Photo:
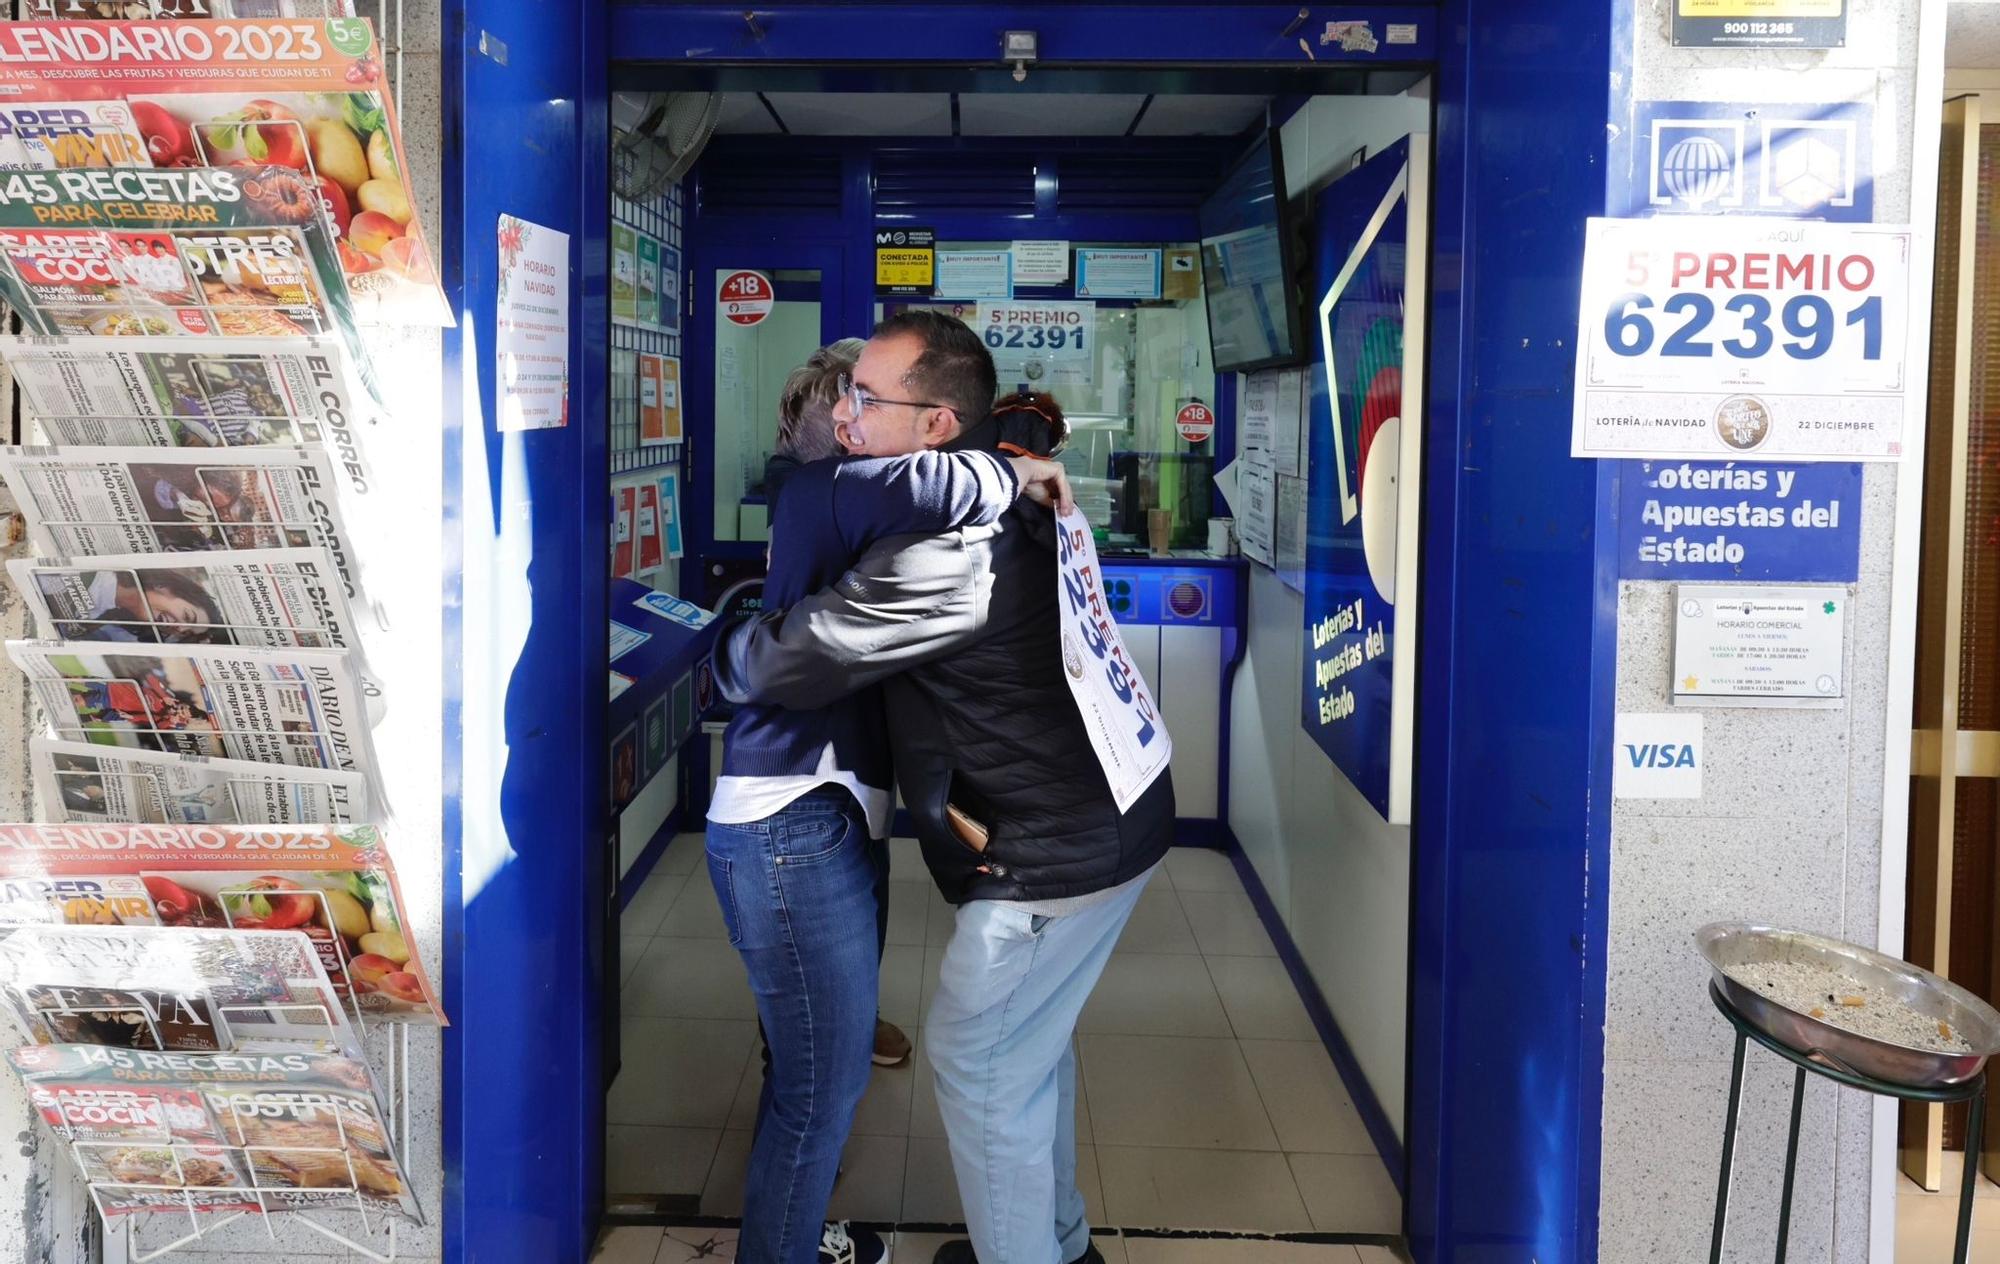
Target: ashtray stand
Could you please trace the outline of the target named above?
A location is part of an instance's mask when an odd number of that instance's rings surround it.
[[[1970,1101],[1971,1107],[1953,1264],[1967,1264],[1978,1169],[1971,1156],[1978,1155],[1982,1141],[1987,1078],[1985,1070],[1966,1082],[1938,1087],[1917,1087],[1873,1079],[1820,1061],[1813,1054],[1792,1049],[1753,1027],[1729,1006],[1713,982],[1709,986],[1710,998],[1736,1031],[1736,1039],[1709,1264],[1721,1264],[1733,1167],[1747,1042],[1753,1041],[1794,1065],[1795,1072],[1777,1237],[1776,1262],[1786,1261],[1807,1072],[1874,1095],[1905,1101],[1942,1104]]]

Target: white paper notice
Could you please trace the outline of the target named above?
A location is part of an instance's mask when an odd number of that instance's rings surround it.
[[[1074,511],[1058,520],[1058,599],[1064,672],[1121,813],[1129,809],[1168,765],[1172,751],[1171,740],[1151,693],[1125,648],[1104,593],[1101,568],[1088,521]]]
[[[1843,695],[1844,587],[1734,587],[1683,585],[1678,588],[1673,694],[1676,705],[1782,706],[1812,708],[1837,708]]]
[[[1275,481],[1274,567],[1282,581],[1295,591],[1304,592],[1309,501],[1307,480],[1276,473]]]
[[[1012,257],[1009,251],[1001,250],[979,251],[940,251],[936,256],[934,291],[937,297],[962,300],[1011,298],[1013,292]]]
[[[1013,267],[1013,282],[1018,285],[1061,285],[1069,280],[1070,251],[1068,240],[1016,241],[1012,243]]]
[[[1237,522],[1241,551],[1246,558],[1266,566],[1275,565],[1276,489],[1274,472],[1269,465],[1255,459],[1246,459],[1239,472],[1238,495],[1231,502],[1237,512]]]
[[[498,229],[499,272],[495,331],[497,428],[504,432],[567,426],[567,375],[569,332],[569,234],[502,214]]]
[[[1278,371],[1260,371],[1244,376],[1238,434],[1238,451],[1270,453],[1273,449],[1273,419],[1277,408],[1278,385]]]
[[[1278,392],[1273,421],[1273,460],[1275,473],[1292,477],[1304,477],[1306,473],[1303,460],[1304,434],[1303,428],[1304,374],[1300,369],[1277,370]]]

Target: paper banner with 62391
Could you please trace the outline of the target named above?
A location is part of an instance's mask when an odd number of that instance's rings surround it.
[[[1121,813],[1128,810],[1170,763],[1172,744],[1157,706],[1126,648],[1104,596],[1102,573],[1088,521],[1074,511],[1058,519],[1058,595],[1064,675],[1083,717],[1091,741]]]

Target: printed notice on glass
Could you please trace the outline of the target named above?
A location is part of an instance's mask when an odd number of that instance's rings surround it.
[[[1068,240],[1013,241],[1011,248],[1013,281],[1020,285],[1048,286],[1061,285],[1069,280],[1070,250]]]
[[[1012,254],[1006,250],[984,250],[980,251],[939,251],[936,257],[935,292],[937,297],[962,300],[1011,298],[1013,293]]]
[[[1906,381],[1905,338],[1911,236],[1905,227],[1726,217],[1660,216],[1646,220],[1589,220],[1579,318],[1572,453],[1576,457],[1801,461],[1894,461],[1902,459]]]
[[[1242,554],[1250,560],[1269,567],[1275,565],[1276,504],[1276,487],[1273,469],[1259,459],[1246,458],[1241,467],[1237,521]]]
[[[1076,296],[1080,299],[1101,299],[1105,298],[1151,300],[1161,298],[1163,251],[1157,248],[1145,249],[1081,249],[1076,252]]]
[[[1171,761],[1172,746],[1164,722],[1146,684],[1126,650],[1107,601],[1090,523],[1074,510],[1058,520],[1058,600],[1064,673],[1121,814],[1134,804]]]
[[[496,408],[498,429],[504,432],[567,426],[567,376],[569,329],[569,234],[502,214],[498,229],[499,267],[496,330]]]
[[[1678,706],[1836,708],[1844,697],[1843,656],[1846,591],[1843,587],[1685,586],[1678,587],[1674,667],[1673,700]]]

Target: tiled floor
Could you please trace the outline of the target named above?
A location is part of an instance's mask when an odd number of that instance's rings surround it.
[[[1962,1169],[1959,1156],[1946,1153],[1944,1192],[1929,1194],[1905,1177],[1898,1180],[1895,1259],[1901,1264],[1927,1264],[1931,1261],[1950,1262],[1956,1236],[1959,1180]],[[2000,1186],[1982,1178],[1977,1185],[1974,1209],[1973,1230],[1967,1258],[1974,1264],[2000,1264]]]
[[[1093,1224],[1123,1227],[1394,1234],[1401,1219],[1396,1192],[1234,870],[1219,853],[1181,849],[1153,880],[1079,1023],[1079,1169]],[[729,947],[695,834],[677,839],[624,916],[624,1070],[611,1092],[610,1180],[613,1206],[636,1208],[675,1194],[707,1216],[736,1216],[760,1079],[755,1013],[739,960]],[[883,1223],[958,1223],[962,1217],[927,1065],[920,1047],[910,1065],[877,1070],[855,1125],[830,1215]],[[934,891],[913,843],[898,841],[893,848],[890,934],[882,968],[881,1013],[918,1038],[954,913]],[[1195,1250],[1188,1241],[1133,1239],[1130,1261],[1323,1260],[1352,1264],[1354,1248],[1250,1246]],[[654,1259],[660,1231],[647,1229],[625,1253],[603,1256],[619,1263]]]
[[[1107,1264],[1403,1264],[1404,1256],[1383,1247],[1217,1239],[1128,1238],[1101,1232],[1093,1240]],[[736,1231],[731,1229],[687,1228],[618,1228],[605,1235],[592,1264],[725,1264],[734,1258]],[[891,1243],[891,1264],[929,1264],[938,1248],[950,1236],[930,1233],[896,1233]]]
[[[1405,1256],[1383,1247],[1222,1239],[1125,1238],[1108,1232],[1095,1235],[1094,1242],[1108,1264],[1403,1264]],[[687,1228],[618,1228],[605,1235],[592,1264],[725,1264],[734,1258],[736,1231],[731,1229]],[[891,1243],[891,1264],[929,1264],[938,1248],[950,1235],[923,1233],[896,1233]]]

